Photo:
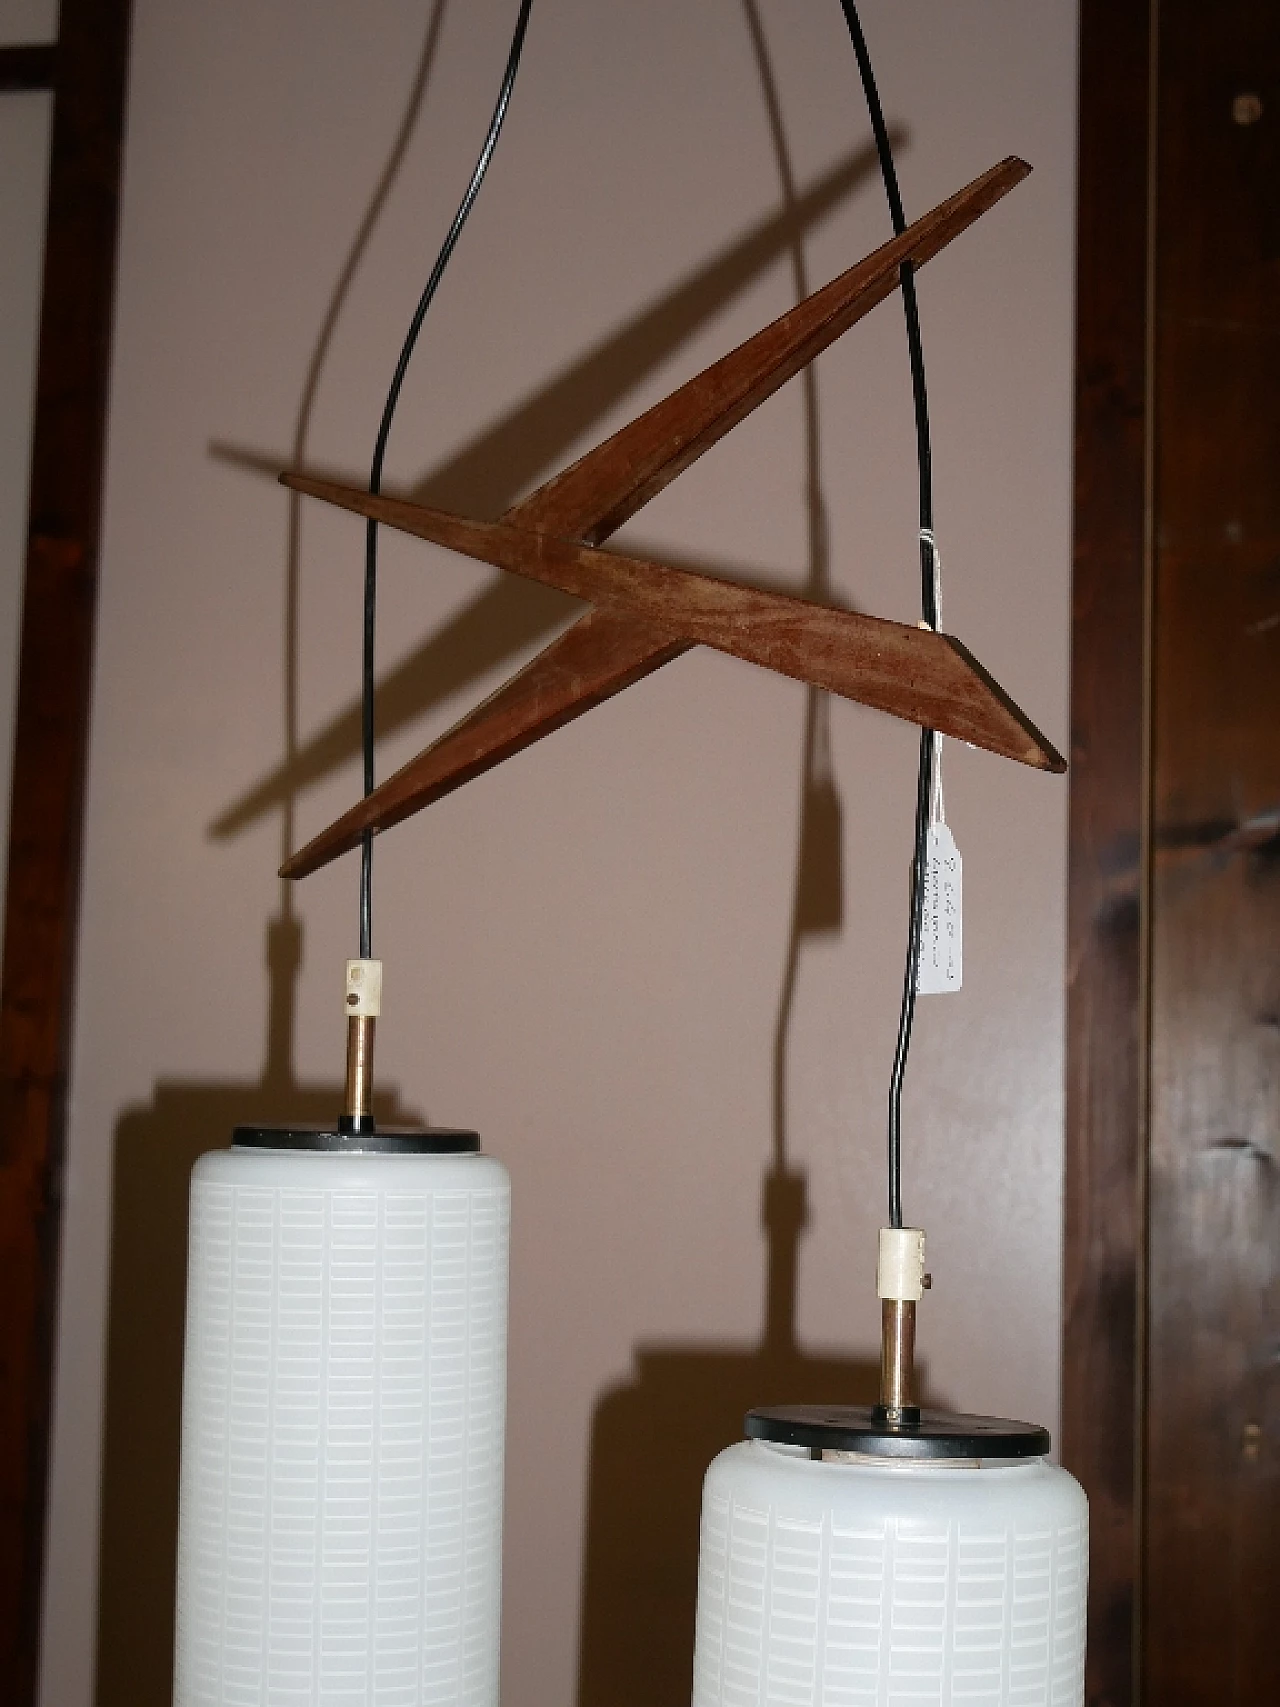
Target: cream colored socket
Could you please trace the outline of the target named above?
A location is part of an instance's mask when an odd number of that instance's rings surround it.
[[[881,1228],[879,1234],[879,1251],[877,1281],[878,1296],[883,1300],[918,1302],[922,1297],[925,1283],[924,1230],[912,1228],[897,1229]]]
[[[383,966],[381,961],[356,959],[346,962],[345,1010],[350,1018],[376,1018],[380,1014]]]

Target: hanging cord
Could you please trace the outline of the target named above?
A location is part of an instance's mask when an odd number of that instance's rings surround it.
[[[902,1091],[912,1032],[922,925],[928,830],[933,806],[938,739],[932,730],[923,729],[920,738],[907,954],[898,1032],[891,1074],[888,1105],[888,1189],[890,1226],[896,1229],[903,1227],[901,1173],[901,1113]],[[900,280],[912,379],[919,478],[919,512],[922,608],[925,625],[938,629],[937,557],[933,534],[932,472],[927,390],[913,266],[907,262],[901,267]],[[859,68],[895,235],[905,231],[906,221],[891,147],[867,47],[854,0],[840,0]]]
[[[380,490],[387,443],[405,377],[423,322],[484,180],[504,122],[514,86],[533,0],[522,0],[495,109],[471,179],[421,295],[402,346],[382,414],[371,465],[369,492],[376,495]],[[375,721],[374,712],[378,523],[367,521],[363,617],[362,700],[362,733],[364,792],[368,796],[375,787],[374,760]],[[360,958],[372,958],[372,830],[365,829],[362,840],[359,906]]]

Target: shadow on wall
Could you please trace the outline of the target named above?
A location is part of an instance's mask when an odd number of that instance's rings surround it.
[[[877,1396],[878,1362],[808,1357],[796,1344],[796,1297],[799,1242],[808,1217],[805,1173],[788,1168],[786,1149],[786,1059],[791,1010],[802,939],[840,930],[842,919],[840,802],[830,775],[814,774],[813,736],[825,724],[825,699],[811,693],[792,930],[775,1031],[773,1163],[764,1180],[762,1215],[767,1251],[763,1333],[757,1345],[740,1349],[714,1345],[639,1347],[632,1380],[601,1397],[593,1422],[586,1528],[578,1707],[686,1707],[691,1685],[701,1479],[715,1454],[742,1436],[744,1414],[753,1406],[772,1403],[868,1403]]]
[[[828,696],[811,688],[807,694],[792,919],[775,1023],[773,1052],[772,1165],[764,1180],[762,1215],[767,1250],[764,1325],[759,1344],[741,1349],[711,1345],[638,1347],[632,1381],[603,1395],[596,1409],[592,1433],[582,1610],[578,1707],[688,1707],[692,1681],[699,1519],[703,1476],[713,1457],[743,1436],[744,1415],[752,1407],[781,1403],[868,1404],[878,1398],[879,1355],[852,1359],[810,1356],[796,1344],[796,1308],[799,1243],[807,1218],[806,1175],[788,1166],[788,1056],[796,986],[804,942],[843,930],[843,813],[831,762]],[[810,366],[799,377],[804,402],[805,502],[808,536],[807,597],[828,603],[831,597],[827,516],[822,480],[817,377]],[[755,0],[742,0],[779,170],[784,208],[797,213],[800,204],[773,74]],[[809,292],[803,242],[806,222],[792,218],[789,246],[796,300]],[[939,1404],[922,1365],[917,1373],[926,1404]]]
[[[191,1169],[200,1154],[227,1146],[237,1123],[330,1122],[342,1109],[343,1085],[299,1085],[292,1070],[292,1037],[296,978],[302,955],[301,927],[286,915],[270,922],[267,943],[270,989],[267,1059],[257,1083],[160,1083],[149,1106],[125,1111],[115,1133],[101,1522],[97,1686],[97,1707],[165,1707],[172,1695],[174,1586],[179,1474],[181,1386],[186,1285],[188,1194]],[[421,1115],[401,1107],[393,1091],[375,1095],[375,1118],[389,1124],[422,1124]]]
[[[767,1251],[763,1333],[755,1346],[673,1345],[637,1348],[633,1379],[603,1395],[596,1408],[592,1431],[582,1609],[578,1707],[687,1707],[691,1690],[700,1502],[704,1472],[718,1452],[742,1437],[744,1413],[755,1406],[780,1403],[869,1404],[878,1398],[879,1352],[860,1358],[810,1356],[796,1342],[796,1308],[799,1244],[807,1221],[806,1174],[787,1165],[786,1064],[792,1005],[802,942],[812,936],[839,931],[841,920],[841,812],[835,789],[808,746],[800,822],[800,850],[790,943],[775,1031],[773,1163],[764,1180],[762,1215]],[[948,1401],[931,1391],[924,1364],[916,1368],[925,1404],[946,1409]],[[810,726],[821,727],[826,701],[814,694]]]
[[[797,236],[819,224],[876,170],[874,151],[863,149],[850,154],[787,206],[751,229],[434,470],[423,475],[405,493],[414,500],[482,518],[495,518],[562,465],[576,443],[617,404],[791,248]],[[498,575],[462,610],[379,680],[376,701],[378,733],[389,735],[421,718],[533,644],[549,640],[582,607],[564,594],[513,575]],[[209,831],[216,840],[230,838],[274,811],[290,816],[296,797],[354,759],[361,751],[361,713],[357,698],[300,747],[287,743],[283,761],[222,810]],[[323,469],[307,463],[300,434],[290,457],[219,443],[211,448],[219,459],[272,477],[290,463],[349,483],[350,469]],[[300,497],[289,494],[290,632],[294,634]],[[733,566],[681,560],[664,547],[663,561],[732,577]]]
[[[873,1363],[807,1357],[794,1343],[796,1251],[806,1215],[804,1174],[788,1170],[783,1116],[787,1040],[801,938],[840,927],[841,809],[831,771],[824,696],[811,692],[806,715],[797,889],[777,1026],[773,1166],[765,1181],[764,1218],[769,1252],[765,1330],[755,1348],[699,1346],[640,1349],[635,1381],[606,1395],[598,1405],[592,1443],[580,1685],[581,1707],[666,1707],[689,1697],[698,1506],[702,1474],[715,1453],[740,1434],[745,1409],[772,1401],[860,1402],[875,1391]],[[292,1068],[295,991],[303,942],[287,884],[266,936],[270,989],[264,1073],[255,1083],[159,1083],[149,1106],[125,1111],[115,1132],[100,1546],[97,1707],[168,1707],[171,1691],[188,1185],[191,1167],[200,1154],[226,1145],[238,1122],[328,1121],[341,1108],[341,1085],[299,1085]],[[414,496],[445,506],[495,516],[561,463],[571,447],[703,325],[782,256],[792,258],[798,295],[805,294],[802,236],[840,205],[876,168],[872,149],[853,152],[801,193],[793,183],[754,5],[744,0],[778,152],[783,192],[780,211],[756,225],[415,486]],[[514,577],[502,577],[378,684],[378,724],[385,733],[407,724],[561,626],[573,602]],[[226,839],[270,812],[280,812],[282,853],[292,851],[296,796],[353,759],[360,747],[359,705],[355,702],[303,747],[297,732],[297,615],[300,568],[299,499],[291,496],[284,568],[283,761],[221,813],[210,835]],[[340,274],[307,371],[289,456],[214,446],[214,455],[263,472],[305,463],[311,415],[335,326],[411,136],[428,84],[445,1],[436,0],[401,128]],[[824,512],[819,479],[816,381],[804,374],[810,537],[809,596],[828,597]],[[414,1124],[422,1117],[385,1092],[374,1098],[379,1121]]]
[[[149,1108],[125,1111],[115,1132],[100,1531],[96,1707],[167,1707],[172,1700],[174,1609],[189,1178],[193,1163],[208,1150],[225,1147],[237,1122],[331,1121],[342,1108],[343,1087],[299,1085],[293,1069],[296,981],[302,958],[302,928],[293,916],[291,886],[282,885],[280,914],[266,927],[269,990],[264,1070],[256,1084],[159,1083]],[[446,0],[435,0],[402,119],[387,160],[340,272],[306,374],[295,427],[292,461],[302,460],[318,384],[339,315],[412,136],[431,75]],[[284,568],[285,638],[282,677],[285,754],[291,763],[297,751],[297,607],[300,563],[297,508],[292,506]],[[400,1107],[394,1093],[374,1093],[374,1116],[387,1124],[421,1124],[419,1116]],[[294,795],[280,798],[282,853],[292,847]]]

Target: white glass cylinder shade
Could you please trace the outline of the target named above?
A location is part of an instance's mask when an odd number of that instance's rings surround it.
[[[1042,1459],[958,1467],[918,1461],[907,1464],[813,1460],[805,1450],[752,1440],[732,1446],[714,1461],[704,1482],[692,1707],[1081,1707],[1084,1686],[1087,1502],[1072,1476]]]
[[[335,1154],[236,1149],[204,1156],[192,1180],[177,1595],[175,1707],[497,1707],[510,1183],[500,1163],[479,1155]]]

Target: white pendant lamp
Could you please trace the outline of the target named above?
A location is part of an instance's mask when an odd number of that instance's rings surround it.
[[[915,1308],[924,1290],[923,1234],[915,1228],[881,1232],[882,1400],[876,1407],[778,1407],[749,1413],[746,1440],[719,1454],[705,1478],[701,1525],[692,1707],[1079,1707],[1083,1703],[1088,1545],[1087,1500],[1074,1478],[1046,1460],[1051,1440],[1044,1429],[1018,1422],[921,1410],[914,1402],[912,1368]]]
[[[832,1413],[820,1437],[859,1443],[852,1453],[755,1438],[731,1447],[715,1460],[706,1478],[701,1529],[693,1707],[862,1707],[1032,1707],[1075,1707],[1082,1700],[1087,1539],[1087,1505],[1075,1479],[1040,1456],[972,1458],[878,1456],[866,1450],[871,1439],[848,1431],[852,1418]],[[753,1414],[752,1428],[780,1430],[778,1418]]]
[[[333,1130],[238,1128],[232,1148],[202,1157],[192,1182],[178,1564],[175,1707],[497,1707],[506,1357],[509,1184],[505,1170],[469,1132],[375,1130],[368,1108],[373,1021],[377,1011],[377,962],[352,962],[347,985],[359,998],[350,1022],[348,1112]]]

